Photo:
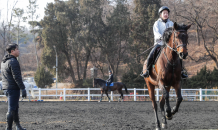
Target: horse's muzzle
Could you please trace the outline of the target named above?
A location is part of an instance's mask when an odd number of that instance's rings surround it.
[[[188,57],[188,52],[184,54],[182,51],[181,53],[179,53],[180,60],[181,59],[186,59],[187,55]]]

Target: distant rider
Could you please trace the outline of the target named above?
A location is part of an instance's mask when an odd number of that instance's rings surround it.
[[[109,77],[106,81],[107,83],[108,91],[111,91],[111,89],[110,85],[113,81],[113,76],[112,71],[109,71]]]

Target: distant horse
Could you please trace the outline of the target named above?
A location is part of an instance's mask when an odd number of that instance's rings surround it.
[[[150,76],[146,78],[144,78],[146,82],[148,88],[150,99],[151,99],[154,111],[156,123],[156,130],[160,130],[160,125],[157,114],[157,105],[155,101],[155,86],[158,86],[161,90],[163,92],[162,97],[160,101],[160,107],[162,115],[162,128],[167,128],[167,124],[166,119],[171,120],[176,112],[178,112],[179,106],[183,99],[181,93],[181,71],[182,67],[180,63],[180,59],[185,59],[188,54],[187,50],[188,38],[187,30],[191,27],[191,25],[185,26],[187,25],[179,25],[175,22],[173,27],[169,28],[166,29],[163,35],[163,41],[165,42],[165,46],[160,53],[160,55],[157,61],[153,66],[149,72],[150,72]],[[169,93],[171,85],[175,90],[177,96],[176,105],[176,106],[173,107],[172,112],[169,102]],[[144,64],[143,69],[143,73],[145,73],[146,69],[146,64]],[[164,107],[166,101],[166,108],[164,111]]]
[[[106,81],[101,79],[95,79],[94,77],[93,82],[93,87],[96,87],[98,83],[99,87],[100,85],[101,93],[101,98],[99,102],[103,101],[102,100],[103,95],[104,91],[106,95],[107,95],[107,96],[110,103],[110,99],[108,95],[108,94],[107,90],[108,92],[108,87],[106,85]],[[123,101],[123,97],[122,88],[124,87],[127,94],[128,94],[128,93],[126,85],[120,82],[113,82],[113,86],[109,86],[111,87],[111,91],[113,91],[117,90],[121,95],[118,101],[119,102],[120,100]]]

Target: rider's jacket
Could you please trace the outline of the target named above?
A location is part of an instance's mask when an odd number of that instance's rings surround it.
[[[162,36],[164,32],[165,29],[173,26],[174,23],[168,19],[167,20],[166,24],[160,17],[154,24],[153,26],[154,40],[154,44],[158,44],[163,45],[164,43],[162,41]]]
[[[114,82],[113,81],[113,74],[109,75],[109,77],[106,81],[110,83]]]

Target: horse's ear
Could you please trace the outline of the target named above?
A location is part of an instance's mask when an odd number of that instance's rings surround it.
[[[187,24],[186,30],[188,30],[191,26],[192,24],[188,25]]]
[[[178,26],[176,22],[175,21],[173,27],[176,31],[177,30]]]

